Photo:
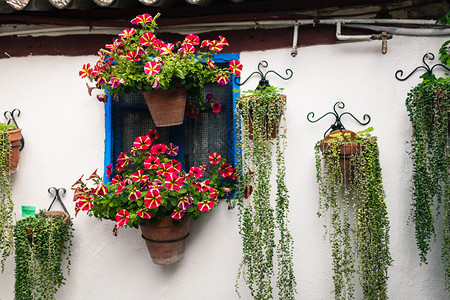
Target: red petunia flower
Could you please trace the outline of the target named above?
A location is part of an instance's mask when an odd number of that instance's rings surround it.
[[[220,102],[217,101],[213,103],[212,102],[211,106],[213,113],[219,113],[221,110],[221,106]]]
[[[209,159],[210,163],[214,165],[219,163],[221,161],[221,157],[218,153],[214,152],[216,153],[212,153],[209,155]]]
[[[188,104],[186,110],[186,114],[187,114],[189,118],[194,119],[198,116],[199,111],[197,107],[195,105],[191,104]]]
[[[144,198],[144,204],[147,208],[152,209],[156,208],[161,204],[162,198],[160,195],[159,191],[156,189],[150,189],[147,193]]]
[[[117,224],[118,228],[119,227],[125,226],[128,223],[129,219],[129,213],[126,209],[122,209],[120,210],[119,210],[115,217]]]

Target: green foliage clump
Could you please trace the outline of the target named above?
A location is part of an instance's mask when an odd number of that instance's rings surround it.
[[[389,251],[389,224],[382,181],[378,146],[375,138],[366,131],[351,135],[347,132],[333,132],[330,139],[319,141],[315,147],[316,164],[320,198],[318,216],[328,215],[330,219],[330,225],[326,227],[332,250],[334,293],[335,299],[354,299],[355,287],[353,281],[356,272],[359,276],[359,281],[363,291],[363,299],[387,299],[387,270],[393,261]],[[346,154],[340,153],[345,149],[353,149]],[[347,185],[345,176],[350,176]],[[354,264],[357,259],[357,268]]]
[[[415,225],[416,241],[419,250],[420,262],[427,263],[427,254],[430,250],[430,243],[436,236],[435,224],[440,214],[442,204],[444,212],[443,216],[444,224],[443,234],[442,257],[446,272],[446,287],[450,289],[450,185],[449,168],[450,164],[449,147],[450,78],[440,78],[435,81],[424,81],[411,90],[406,100],[406,105],[413,130],[413,134],[411,143],[412,149],[411,155],[413,159],[412,193],[413,203],[413,221]]]
[[[2,257],[1,260],[1,271],[3,274],[5,260],[12,254],[14,249],[13,238],[13,230],[12,217],[14,204],[11,197],[11,187],[10,170],[11,144],[9,138],[9,134],[7,130],[15,127],[4,123],[0,123],[0,252]]]
[[[66,254],[68,274],[70,272],[71,240],[73,236],[72,222],[63,222],[64,216],[60,215],[46,217],[42,210],[40,213],[33,217],[29,217],[18,221],[14,229],[15,259],[16,264],[15,271],[15,300],[55,299],[56,292],[65,282],[65,278],[61,266],[63,255]],[[68,247],[65,242],[69,242]]]
[[[293,267],[293,240],[288,227],[289,197],[286,182],[285,151],[286,147],[286,128],[280,124],[280,119],[284,113],[286,101],[285,96],[279,93],[278,89],[269,86],[261,90],[245,92],[251,94],[239,98],[236,112],[238,134],[237,138],[241,151],[238,158],[238,163],[240,174],[238,190],[239,226],[243,242],[243,260],[241,264],[236,284],[237,292],[241,275],[255,299],[273,299],[272,278],[274,274],[274,256],[276,255],[278,268],[276,285],[280,299],[293,299],[296,292],[296,284]],[[276,167],[276,188],[272,190],[271,179],[273,165]],[[275,240],[275,232],[279,232],[279,241]],[[273,157],[273,147],[275,147],[275,157]],[[273,208],[271,199],[276,204]],[[276,130],[279,134],[274,137]]]

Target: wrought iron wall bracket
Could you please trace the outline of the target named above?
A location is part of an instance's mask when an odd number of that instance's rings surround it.
[[[445,68],[446,70],[450,71],[450,69],[446,66],[442,64],[436,64],[430,68],[430,67],[426,62],[426,58],[430,61],[434,59],[435,57],[433,53],[427,53],[423,56],[422,61],[424,65],[425,66],[419,66],[414,69],[410,74],[403,78],[400,77],[404,75],[402,70],[397,70],[395,74],[396,79],[400,81],[404,81],[406,80],[419,69],[423,69],[430,75],[434,74],[433,73],[434,68],[438,66],[441,67]]]
[[[235,83],[239,86],[240,86],[246,83],[252,76],[256,74],[260,75],[260,79],[261,78],[257,87],[256,90],[260,89],[264,89],[264,87],[270,86],[269,82],[266,78],[269,73],[273,73],[280,77],[281,79],[285,80],[289,80],[293,75],[293,71],[290,69],[286,69],[285,74],[286,72],[286,77],[284,77],[272,70],[270,70],[264,73],[261,69],[261,68],[265,68],[269,67],[267,61],[262,60],[258,65],[258,71],[253,72],[250,76],[241,83],[237,83],[237,79],[235,76]]]
[[[20,111],[19,109],[13,109],[12,112],[8,111],[6,111],[4,112],[4,116],[7,120],[7,124],[11,124],[16,126],[18,129],[19,127],[14,116],[14,115],[17,111],[17,117],[19,117],[21,112]],[[24,145],[24,140],[23,135],[22,135],[20,151],[23,149]]]
[[[66,189],[64,188],[60,188],[50,187],[48,190],[49,193],[52,194],[54,193],[55,194],[53,199],[48,209],[49,212],[51,208],[55,201],[56,200],[60,203],[64,211],[70,216],[70,215],[60,197],[66,193]],[[60,191],[62,191],[62,194],[60,194]]]
[[[363,122],[360,121],[350,113],[348,112],[344,112],[338,115],[337,108],[341,109],[345,109],[345,104],[343,102],[339,101],[334,104],[333,108],[333,112],[329,112],[325,114],[316,120],[313,120],[314,116],[315,116],[314,112],[310,112],[307,116],[307,120],[312,123],[315,123],[322,119],[326,116],[328,115],[332,115],[335,117],[335,121],[330,127],[324,134],[324,136],[326,136],[328,132],[345,129],[341,121],[341,117],[345,115],[349,115],[350,116],[361,125],[366,125],[371,121],[371,117],[367,114],[363,115]]]

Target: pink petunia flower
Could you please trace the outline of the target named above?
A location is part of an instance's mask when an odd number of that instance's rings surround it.
[[[155,41],[156,37],[153,33],[149,32],[146,33],[140,37],[140,42],[143,46],[147,46],[151,45]]]
[[[128,39],[129,38],[136,32],[136,30],[132,28],[133,29],[126,29],[122,31],[119,35],[120,37]]]
[[[193,177],[198,178],[202,177],[203,174],[203,170],[200,168],[196,166],[194,166],[190,168],[190,170],[189,175]]]
[[[164,183],[167,189],[172,190],[179,191],[181,188],[185,179],[175,174],[167,174],[169,175],[165,176],[165,183]]]
[[[219,113],[221,110],[221,106],[220,102],[217,101],[211,104],[211,108],[214,114],[215,113]]]
[[[152,141],[151,140],[151,139],[146,136],[139,136],[141,137],[137,137],[134,142],[133,145],[136,149],[143,149],[141,150],[148,149],[150,146]]]
[[[234,60],[230,62],[229,66],[230,70],[236,77],[240,77],[243,67],[243,66],[238,60]]]
[[[161,69],[161,65],[153,61],[149,61],[151,62],[147,62],[144,66],[144,72],[147,74],[152,76],[157,74],[159,73]]]
[[[151,156],[147,158],[144,162],[144,167],[148,169],[156,169],[158,168],[160,163],[160,159],[156,156],[151,155]]]
[[[144,171],[143,170],[139,170],[135,172],[131,175],[131,178],[133,181],[143,183],[147,181],[149,177],[149,175],[144,175]]]
[[[167,148],[168,147],[164,144],[157,144],[153,145],[150,151],[152,154],[156,155],[161,154],[166,152]]]
[[[221,160],[221,155],[215,152],[213,153],[211,153],[208,158],[210,163],[214,165],[219,163]]]
[[[134,201],[139,199],[140,198],[142,193],[136,188],[138,187],[133,187],[128,198],[130,201]]]
[[[151,22],[153,19],[151,15],[147,13],[144,14],[136,16],[132,21],[131,19],[131,23],[135,25],[140,24],[145,24]]]
[[[199,111],[197,107],[196,106],[192,104],[188,104],[186,110],[186,114],[187,114],[189,118],[194,119],[198,116]]]
[[[161,204],[162,198],[158,190],[153,188],[148,191],[144,198],[144,204],[147,208],[152,209],[156,208]]]
[[[215,203],[214,201],[205,200],[203,201],[202,201],[197,204],[198,210],[202,212],[206,212],[212,209]]]
[[[182,43],[189,43],[195,46],[196,44],[197,46],[200,42],[199,36],[194,34],[190,34],[186,36],[184,42]]]
[[[181,208],[177,208],[172,212],[171,217],[176,220],[180,220],[185,214],[185,211],[180,209]]]
[[[89,63],[88,64],[84,64],[82,68],[83,69],[79,71],[79,76],[82,78],[84,78],[92,73],[92,69]]]
[[[139,60],[140,59],[140,55],[138,53],[132,52],[128,52],[126,56],[126,59],[130,61],[135,62]]]
[[[128,222],[129,220],[129,213],[126,209],[123,209],[119,210],[115,217],[118,228],[119,227],[125,226]]]
[[[151,142],[155,141],[159,136],[159,134],[157,130],[155,129],[149,129],[151,130],[147,131],[146,136],[150,138]]]
[[[224,85],[226,85],[229,81],[229,79],[226,73],[221,73],[217,75],[216,80],[219,84]]]
[[[137,215],[143,219],[149,219],[153,216],[148,209],[142,209],[137,211]]]

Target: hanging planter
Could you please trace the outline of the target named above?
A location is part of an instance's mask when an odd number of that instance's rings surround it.
[[[296,284],[293,261],[293,240],[288,227],[289,197],[286,182],[285,152],[286,148],[286,126],[280,126],[280,120],[285,111],[286,97],[279,93],[279,89],[272,87],[266,87],[259,90],[244,92],[251,95],[239,98],[236,113],[238,143],[241,149],[238,158],[240,168],[238,201],[237,205],[239,209],[239,227],[242,240],[243,256],[236,281],[237,293],[241,276],[254,299],[273,299],[274,287],[273,277],[275,273],[279,299],[294,299],[296,291]],[[272,170],[276,170],[276,183],[273,189],[271,184]],[[271,198],[275,193],[276,199]]]
[[[184,256],[186,244],[186,240],[189,234],[190,223],[191,219],[189,217],[179,224],[174,224],[173,220],[170,216],[166,216],[156,224],[152,224],[148,221],[145,221],[139,224],[142,232],[142,236],[145,241],[153,262],[160,265],[166,265],[173,264],[181,260]]]
[[[183,124],[186,102],[186,89],[182,88],[171,90],[158,90],[142,91],[153,120],[157,127],[165,127]]]
[[[159,98],[164,90],[177,94],[169,96],[170,101],[181,102],[186,100],[185,91],[172,92],[181,86],[191,95],[200,96],[204,85],[216,82],[222,85],[227,84],[232,76],[239,77],[242,70],[242,64],[237,60],[231,61],[227,67],[217,67],[212,58],[229,45],[225,37],[219,36],[217,40],[200,40],[200,37],[194,34],[189,34],[181,41],[174,43],[166,43],[155,35],[159,29],[156,21],[161,14],[157,13],[153,17],[149,14],[141,14],[132,20],[133,28],[124,29],[115,40],[113,44],[108,44],[98,51],[99,55],[99,60],[92,68],[90,64],[84,64],[79,74],[81,78],[88,78],[96,87],[88,87],[89,95],[94,88],[104,90],[116,99],[123,94],[141,91],[148,91],[157,92],[156,95],[144,96],[150,99]],[[150,111],[157,126],[169,126],[182,124],[183,118],[171,120],[171,114],[166,114],[156,117],[155,105],[151,99]],[[171,109],[172,103],[165,101],[158,107]],[[96,97],[102,102],[106,102],[108,97],[104,93]],[[185,103],[180,105],[184,113]],[[181,117],[182,113],[176,113]]]
[[[19,300],[32,299],[54,299],[58,290],[65,282],[65,277],[63,271],[62,264],[63,256],[66,255],[68,273],[70,270],[70,264],[72,231],[73,231],[69,216],[64,212],[44,212],[42,211],[34,216],[19,220],[14,228],[15,264],[15,299]]]
[[[352,168],[350,160],[355,155],[361,152],[361,144],[356,142],[355,141],[356,134],[352,131],[343,129],[333,131],[325,137],[320,143],[320,149],[325,155],[328,150],[331,143],[339,143],[339,163],[341,170],[342,178],[337,179],[345,186],[349,185],[352,181]]]
[[[220,199],[226,199],[235,188],[236,170],[217,153],[210,153],[209,158],[209,164],[200,166],[193,166],[187,171],[182,170],[182,164],[173,158],[178,154],[178,146],[171,143],[167,144],[153,143],[159,136],[157,131],[152,129],[144,136],[137,137],[129,154],[125,152],[121,153],[114,168],[108,167],[108,175],[111,179],[110,183],[105,183],[101,177],[95,172],[85,181],[81,178],[73,185],[76,214],[81,210],[101,220],[106,219],[116,221],[112,234],[117,235],[120,227],[125,227],[141,228],[142,234],[154,263],[159,264],[174,264],[183,258],[191,219],[195,220],[203,214],[208,212],[218,205]]]
[[[22,144],[22,135],[21,133],[22,129],[18,128],[14,129],[12,129],[8,130],[9,136],[9,140],[11,144],[11,150],[9,160],[9,165],[10,173],[16,173],[18,168],[19,162],[20,151]]]
[[[275,139],[278,133],[282,115],[284,112],[286,104],[286,96],[272,90],[274,89],[269,87],[266,92],[262,92],[262,90],[246,91],[247,95],[244,96],[237,99],[239,113],[242,115],[242,121],[246,123],[245,127],[248,131],[248,136],[250,140],[253,140],[255,135],[255,130],[263,130],[261,135],[265,140]]]
[[[415,227],[416,242],[419,252],[419,258],[422,263],[427,263],[427,255],[434,240],[442,240],[442,261],[445,271],[445,279],[446,289],[450,291],[450,179],[449,175],[450,165],[450,131],[450,79],[446,77],[433,81],[426,80],[416,86],[410,91],[406,100],[406,104],[413,131],[411,139],[411,156],[413,161],[412,188],[412,217]],[[439,230],[435,225],[443,223],[443,230]]]
[[[344,130],[339,130],[331,133],[329,137],[319,141],[315,147],[317,175],[320,196],[319,205],[319,216],[329,217],[329,225],[326,226],[332,249],[334,291],[335,299],[354,299],[354,289],[353,276],[357,272],[364,296],[363,299],[387,299],[387,271],[392,261],[389,250],[389,221],[387,213],[379,160],[379,151],[376,138],[369,134],[370,129],[357,133]],[[345,177],[350,179],[347,183]]]

